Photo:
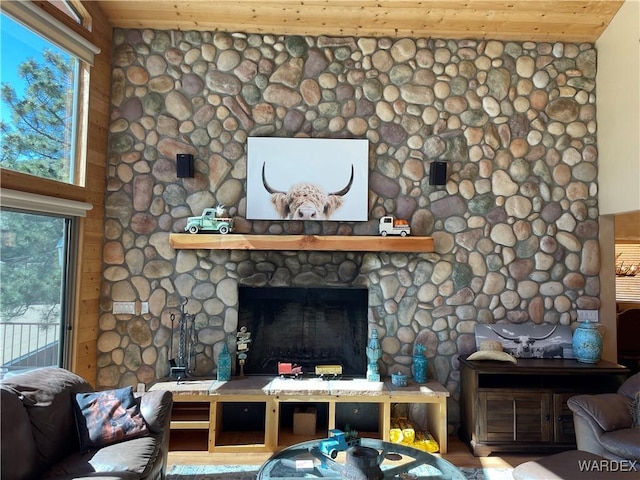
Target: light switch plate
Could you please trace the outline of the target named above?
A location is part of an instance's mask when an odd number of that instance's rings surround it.
[[[140,313],[141,315],[148,314],[149,312],[149,302],[141,302],[141,308]]]
[[[577,311],[578,319],[577,317],[578,322],[590,322],[597,323],[599,320],[599,310],[582,310],[578,309]]]
[[[113,314],[135,314],[135,302],[113,302]]]

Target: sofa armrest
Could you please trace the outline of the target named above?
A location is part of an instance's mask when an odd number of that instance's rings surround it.
[[[149,429],[153,433],[160,433],[169,430],[173,401],[172,392],[168,391],[150,391],[140,396],[140,407],[141,413],[145,420]]]
[[[622,395],[615,393],[604,393],[606,394],[588,395],[579,395],[571,397],[567,402],[568,407],[576,414],[584,419],[593,427],[605,432],[631,427],[632,423],[632,419],[629,399]]]

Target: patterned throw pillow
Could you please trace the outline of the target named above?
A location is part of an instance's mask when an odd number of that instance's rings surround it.
[[[137,403],[134,397],[132,387],[91,393],[76,393],[74,404],[81,451],[83,452],[132,438],[148,434],[147,426],[141,414]]]

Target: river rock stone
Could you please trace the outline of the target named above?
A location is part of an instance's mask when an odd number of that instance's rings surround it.
[[[459,419],[455,400],[460,381],[455,368],[458,356],[474,349],[473,329],[476,323],[574,323],[576,308],[599,308],[600,272],[597,192],[596,49],[588,44],[388,38],[323,37],[223,32],[116,29],[112,74],[111,116],[108,132],[107,172],[97,382],[101,388],[139,381],[150,383],[168,374],[169,311],[179,312],[181,297],[187,297],[189,313],[196,319],[197,375],[212,375],[221,342],[234,337],[239,323],[238,286],[365,286],[369,291],[368,322],[378,328],[384,353],[379,366],[384,376],[393,368],[408,369],[415,342],[426,344],[433,376],[451,392],[450,433]],[[316,222],[247,219],[247,140],[249,136],[366,138],[369,142],[366,222],[334,219]],[[220,203],[233,219],[236,234],[377,235],[378,219],[385,214],[409,220],[413,236],[432,236],[435,251],[423,253],[196,250],[171,248],[170,233],[182,233],[188,217]],[[111,301],[149,301],[150,313],[140,317],[111,314]],[[193,179],[176,179],[175,157],[179,153],[193,153],[197,171]],[[447,161],[447,185],[430,185],[428,171],[433,160]],[[363,184],[357,176],[345,200]]]

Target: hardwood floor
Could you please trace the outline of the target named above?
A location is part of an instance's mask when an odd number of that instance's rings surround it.
[[[514,454],[492,455],[488,457],[475,457],[464,443],[454,436],[450,436],[448,440],[448,454],[441,456],[458,467],[496,467],[503,468],[514,467],[524,462],[541,457],[540,454],[532,455]],[[215,453],[188,451],[170,451],[168,459],[169,466],[176,464],[191,464],[206,465],[210,464],[227,465],[241,464],[254,465],[261,465],[270,457],[270,453]]]

